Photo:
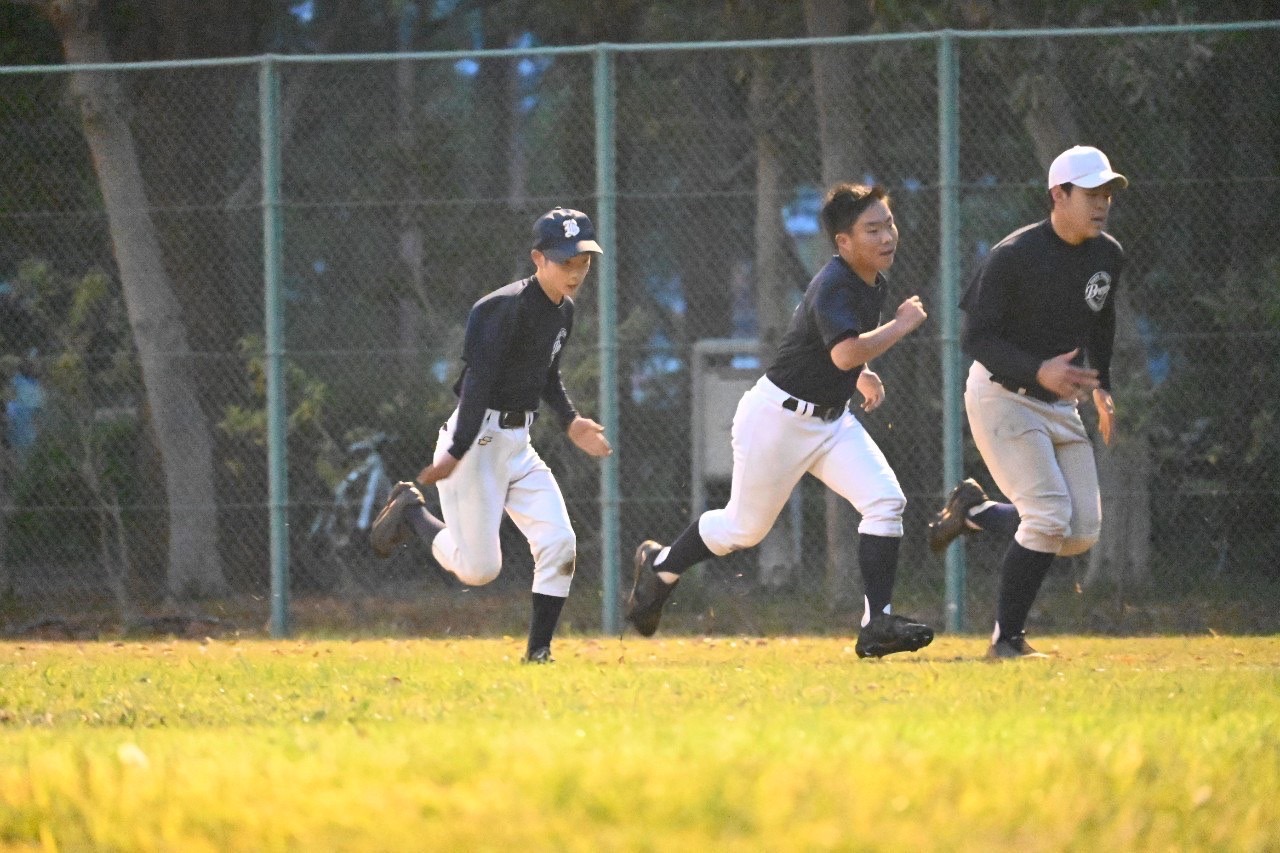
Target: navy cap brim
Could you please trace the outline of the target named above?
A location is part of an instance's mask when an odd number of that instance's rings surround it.
[[[562,263],[580,254],[587,253],[603,254],[603,250],[595,240],[579,240],[545,248],[539,250],[547,257],[557,263]]]

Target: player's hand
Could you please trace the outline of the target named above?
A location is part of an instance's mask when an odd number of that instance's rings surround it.
[[[444,453],[442,457],[423,469],[415,479],[416,484],[422,487],[431,485],[450,476],[456,468],[460,460],[449,453]]]
[[[1086,396],[1089,391],[1099,388],[1098,372],[1094,369],[1074,365],[1070,362],[1079,354],[1079,347],[1069,352],[1048,359],[1041,363],[1036,375],[1039,384],[1062,399],[1078,400]]]
[[[581,450],[594,457],[604,457],[612,454],[612,448],[604,435],[604,426],[590,419],[579,416],[568,427],[568,438]]]
[[[864,368],[858,377],[856,385],[857,389],[864,398],[861,408],[867,412],[872,411],[880,406],[885,397],[885,389],[882,381],[878,375],[869,369]]]
[[[1112,396],[1108,391],[1097,387],[1092,393],[1093,399],[1098,415],[1098,428],[1105,445],[1111,446],[1115,434],[1114,427],[1114,420],[1115,408]]]
[[[906,325],[908,332],[913,331],[921,325],[927,317],[923,304],[918,295],[913,295],[904,301],[897,309],[895,313],[895,320]]]

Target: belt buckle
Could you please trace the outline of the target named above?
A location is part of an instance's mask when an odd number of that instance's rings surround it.
[[[526,424],[527,417],[524,412],[512,411],[501,411],[499,418],[499,427],[506,429],[512,429],[523,428]]]

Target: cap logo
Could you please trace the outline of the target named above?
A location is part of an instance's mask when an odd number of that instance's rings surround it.
[[[1105,304],[1111,285],[1111,275],[1105,271],[1099,271],[1089,278],[1085,290],[1085,300],[1088,306],[1095,312],[1101,311]]]
[[[572,238],[577,236],[580,232],[580,227],[575,219],[567,219],[563,221],[564,235],[567,238]]]

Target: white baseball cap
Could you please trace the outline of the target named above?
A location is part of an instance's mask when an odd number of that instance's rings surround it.
[[[1077,145],[1063,152],[1054,159],[1048,171],[1048,186],[1051,188],[1068,182],[1085,188],[1094,188],[1118,180],[1120,189],[1127,187],[1129,182],[1125,176],[1112,170],[1109,160],[1103,152],[1094,147]]]

